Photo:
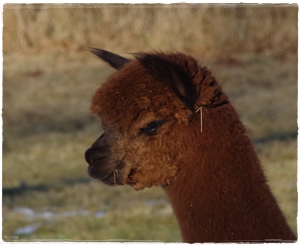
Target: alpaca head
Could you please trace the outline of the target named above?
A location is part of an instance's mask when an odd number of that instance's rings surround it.
[[[109,185],[127,184],[138,190],[155,185],[167,185],[172,183],[185,159],[190,154],[189,139],[194,130],[200,131],[200,127],[191,129],[191,121],[200,116],[195,113],[200,106],[211,106],[220,95],[221,91],[211,74],[206,68],[201,68],[195,59],[184,54],[144,53],[135,54],[135,59],[130,60],[103,50],[91,49],[93,53],[108,63],[117,70],[96,92],[92,100],[91,111],[98,115],[101,119],[104,132],[85,153],[86,160],[89,164],[88,172],[91,176],[100,180]]]

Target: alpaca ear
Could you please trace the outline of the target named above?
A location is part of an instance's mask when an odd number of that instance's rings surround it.
[[[105,50],[94,48],[89,48],[90,53],[91,52],[98,57],[109,64],[109,65],[118,70],[119,70],[127,63],[131,61],[131,60],[115,54]]]
[[[195,89],[189,74],[186,72],[176,64],[162,57],[158,54],[137,53],[135,56],[139,61],[151,74],[153,76],[158,80],[169,87],[182,101],[187,107],[193,111],[194,106],[197,97]]]

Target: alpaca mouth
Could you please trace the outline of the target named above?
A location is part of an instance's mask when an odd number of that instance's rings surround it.
[[[124,162],[118,162],[112,166],[108,164],[98,164],[96,163],[92,165],[89,165],[88,170],[89,175],[94,178],[101,180],[104,183],[108,185],[123,185],[123,180],[122,169],[124,168],[125,164]]]

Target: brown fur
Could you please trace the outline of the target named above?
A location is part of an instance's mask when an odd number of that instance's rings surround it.
[[[86,153],[86,158],[90,165],[89,170],[90,175],[110,185],[127,184],[138,190],[156,185],[164,187],[179,223],[184,242],[264,241],[269,240],[296,240],[267,184],[259,160],[247,135],[244,127],[234,109],[209,70],[200,66],[194,58],[180,53],[172,54],[157,53],[149,54],[137,54],[135,60],[129,60],[105,51],[93,49],[92,52],[119,70],[111,76],[96,92],[93,98],[91,111],[101,117],[104,133]],[[148,132],[153,126],[152,121],[157,128],[153,134]],[[202,106],[202,117],[195,111]],[[200,130],[202,120],[203,130]],[[104,57],[102,52],[106,52]],[[111,60],[106,59],[111,56]]]

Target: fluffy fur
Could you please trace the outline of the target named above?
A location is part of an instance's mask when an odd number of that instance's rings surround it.
[[[296,236],[292,232],[267,184],[261,165],[243,125],[234,109],[207,67],[201,67],[193,57],[184,54],[146,53],[136,54],[136,59],[130,60],[103,50],[93,49],[92,52],[118,70],[96,91],[92,101],[91,110],[101,118],[104,133],[86,153],[90,175],[110,185],[127,184],[138,190],[153,186],[162,186],[167,193],[180,227],[184,242],[217,242],[240,241],[295,240]]]

